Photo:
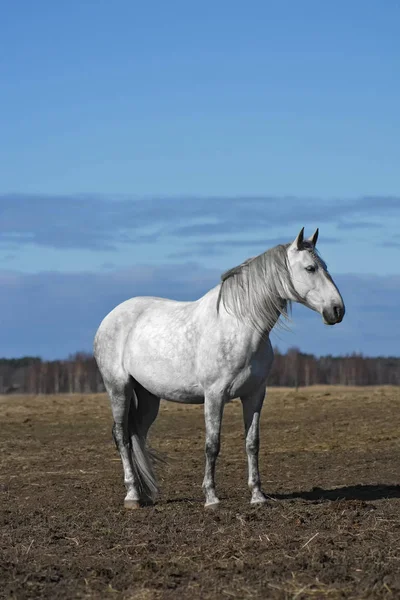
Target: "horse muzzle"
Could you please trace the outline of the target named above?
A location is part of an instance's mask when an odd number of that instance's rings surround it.
[[[345,309],[344,305],[335,304],[329,308],[325,308],[322,313],[323,319],[325,324],[330,325],[334,325],[340,323],[343,319],[345,313]]]

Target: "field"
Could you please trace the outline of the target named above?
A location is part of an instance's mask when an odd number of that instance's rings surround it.
[[[260,508],[250,507],[246,479],[246,469],[240,405],[236,400],[226,407],[223,426],[222,449],[217,468],[217,481],[221,504],[217,511],[204,511],[202,491],[204,430],[202,408],[164,403],[150,437],[151,446],[168,456],[168,464],[158,467],[161,492],[157,505],[130,512],[123,509],[124,490],[121,465],[111,435],[111,417],[106,396],[0,397],[0,504],[2,533],[0,555],[0,598],[37,598],[62,599],[99,598],[151,600],[162,599],[239,599],[400,598],[400,388],[335,388],[279,389],[268,392],[262,419],[260,464],[268,504]]]

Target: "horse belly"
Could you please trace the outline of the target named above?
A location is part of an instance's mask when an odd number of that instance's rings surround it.
[[[151,367],[148,365],[136,364],[131,373],[134,379],[150,392],[156,396],[165,400],[182,403],[196,404],[200,404],[204,402],[204,393],[202,387],[189,377],[185,377],[182,373],[177,373],[169,370],[165,372],[160,364],[156,364]]]
[[[140,372],[136,379],[144,387],[153,394],[162,399],[180,403],[197,404],[202,404],[204,401],[204,394],[201,386],[197,384],[183,383],[173,376],[167,379],[154,376],[150,373],[146,373]]]
[[[128,370],[134,379],[150,392],[160,398],[176,402],[198,404],[204,402],[204,391],[196,377],[195,358],[190,352],[182,353],[176,353],[176,349],[180,347],[178,339],[174,348],[170,343],[164,344],[162,338],[156,341],[150,339],[144,340],[136,339],[134,347],[130,347],[129,353]]]

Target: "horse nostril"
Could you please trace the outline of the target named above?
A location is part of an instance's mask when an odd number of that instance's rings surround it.
[[[336,305],[333,309],[334,314],[337,319],[341,319],[343,316],[344,311],[343,310],[341,306]]]

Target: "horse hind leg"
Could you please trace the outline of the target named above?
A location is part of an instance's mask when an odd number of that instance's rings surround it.
[[[132,402],[133,386],[133,382],[130,378],[124,381],[114,382],[111,384],[105,381],[105,386],[109,396],[114,423],[112,431],[115,442],[121,458],[124,474],[124,481],[127,492],[124,501],[124,507],[132,509],[139,508],[140,493],[139,488],[139,483],[133,469],[131,443],[129,433],[129,414]]]
[[[145,440],[147,437],[148,431],[158,415],[160,403],[160,398],[156,396],[140,385],[136,383],[135,388],[135,392],[137,399],[137,403],[136,412],[134,416],[137,428],[141,437]]]
[[[136,411],[130,413],[130,419],[135,421],[131,425],[130,429],[138,434],[141,446],[146,449],[147,455],[151,464],[159,460],[163,460],[153,450],[149,449],[146,443],[148,432],[158,415],[160,403],[160,398],[154,395],[140,385],[136,384],[135,391],[137,402]],[[141,502],[144,504],[153,504],[155,499],[155,494],[150,493],[144,489],[141,494]],[[149,465],[155,481],[152,464]]]

